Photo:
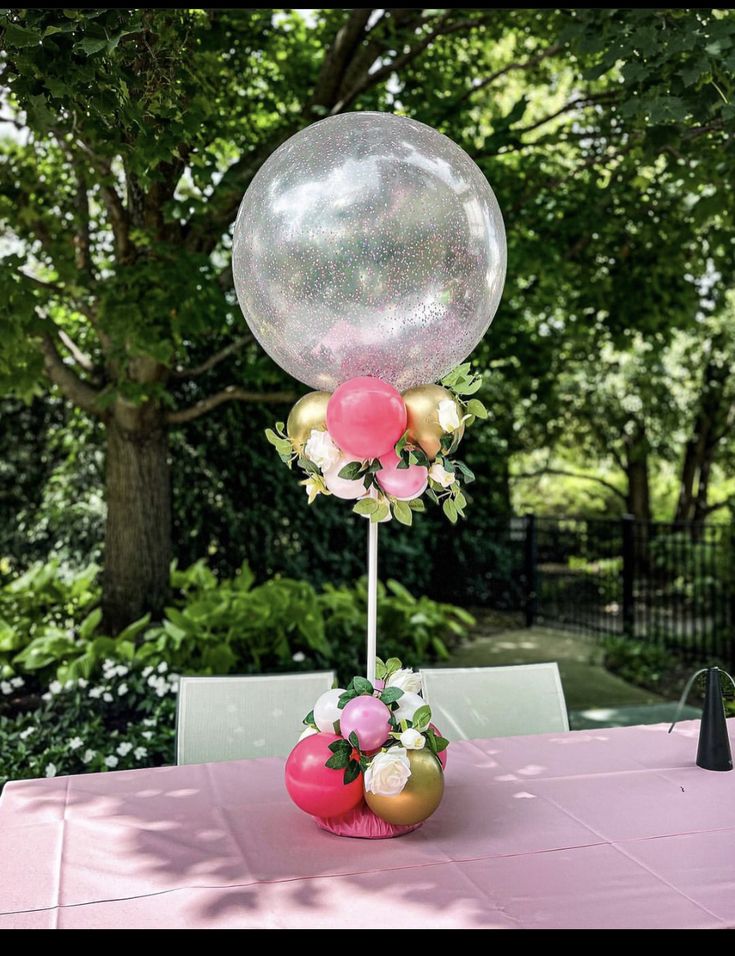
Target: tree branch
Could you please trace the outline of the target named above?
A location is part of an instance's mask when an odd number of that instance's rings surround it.
[[[111,165],[108,161],[97,156],[88,144],[77,137],[75,142],[79,149],[85,154],[104,179],[100,183],[101,194],[110,219],[117,252],[120,259],[125,260],[130,254],[129,228],[130,228],[129,214],[112,182],[113,176]]]
[[[451,10],[439,18],[437,27],[424,36],[415,46],[373,72],[369,72],[338,100],[330,111],[330,115],[338,114],[352,104],[357,97],[371,87],[381,82],[392,74],[402,69],[415,59],[431,45],[439,36],[446,35],[463,30],[468,30],[475,26],[483,25],[490,18],[485,16],[448,23],[453,11]]]
[[[238,338],[212,355],[206,360],[199,365],[191,368],[178,368],[172,371],[171,377],[175,379],[190,379],[198,377],[210,370],[236,351],[238,351],[245,345],[253,340],[253,336],[248,334]]]
[[[288,391],[266,393],[251,391],[235,386],[231,386],[202,400],[187,408],[169,412],[166,418],[167,422],[172,425],[181,424],[191,421],[207,413],[225,402],[233,401],[240,401],[252,403],[289,403],[294,401],[297,396],[294,392]]]
[[[337,32],[333,41],[324,58],[311,100],[311,105],[319,105],[333,102],[343,78],[345,70],[355,51],[365,36],[365,28],[373,12],[372,8],[352,9],[347,20]]]
[[[459,107],[476,93],[490,85],[503,76],[510,72],[521,69],[524,70],[530,69],[537,65],[545,59],[554,55],[563,49],[563,44],[555,44],[533,57],[525,61],[515,61],[498,70],[466,91],[456,102],[453,108]]]
[[[100,393],[85,383],[63,361],[49,332],[44,332],[40,340],[40,346],[46,372],[49,378],[74,405],[97,417],[102,417],[103,413],[98,404]]]
[[[94,374],[98,371],[95,366],[90,356],[83,352],[70,336],[62,329],[57,328],[57,335],[69,352],[77,364],[87,372]]]
[[[510,474],[510,480],[518,479],[522,480],[540,477],[546,474],[558,476],[562,476],[592,481],[601,485],[614,493],[625,501],[627,497],[626,493],[622,491],[610,482],[595,476],[586,475],[562,469],[543,468],[533,472]]]

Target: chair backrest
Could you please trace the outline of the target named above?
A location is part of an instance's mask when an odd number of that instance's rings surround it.
[[[302,722],[319,696],[333,686],[334,672],[313,673],[233,677],[182,677],[179,685],[176,726],[176,764],[188,764],[272,756],[288,756],[304,728]]]
[[[432,720],[448,740],[511,736],[569,730],[567,711],[557,663],[552,662],[524,665],[460,668],[429,668],[422,671],[424,694],[432,710]]]

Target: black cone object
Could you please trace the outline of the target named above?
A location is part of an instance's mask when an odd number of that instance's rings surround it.
[[[729,771],[733,769],[732,756],[725,715],[720,675],[723,674],[735,684],[731,675],[714,666],[697,671],[689,681],[680,701],[677,716],[669,730],[671,732],[692,685],[698,675],[706,672],[706,684],[705,699],[700,727],[696,764],[703,769],[714,771]]]

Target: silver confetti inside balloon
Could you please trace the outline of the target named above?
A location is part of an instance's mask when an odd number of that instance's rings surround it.
[[[418,121],[383,113],[355,112],[324,119],[297,133],[277,149],[256,174],[242,201],[234,228],[233,271],[238,300],[250,328],[269,356],[291,375],[315,389],[331,390],[352,377],[369,375],[384,379],[400,390],[438,380],[472,351],[491,323],[501,297],[506,267],[505,231],[499,205],[484,175],[470,157],[450,139]]]

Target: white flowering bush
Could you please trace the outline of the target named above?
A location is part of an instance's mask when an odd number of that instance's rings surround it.
[[[174,723],[178,675],[171,672],[165,662],[145,665],[136,661],[128,665],[112,659],[103,660],[100,676],[93,680],[51,681],[36,708],[0,718],[0,786],[11,779],[155,766],[174,763]],[[9,690],[0,686],[0,693],[6,697],[22,691],[22,677],[9,682]]]

